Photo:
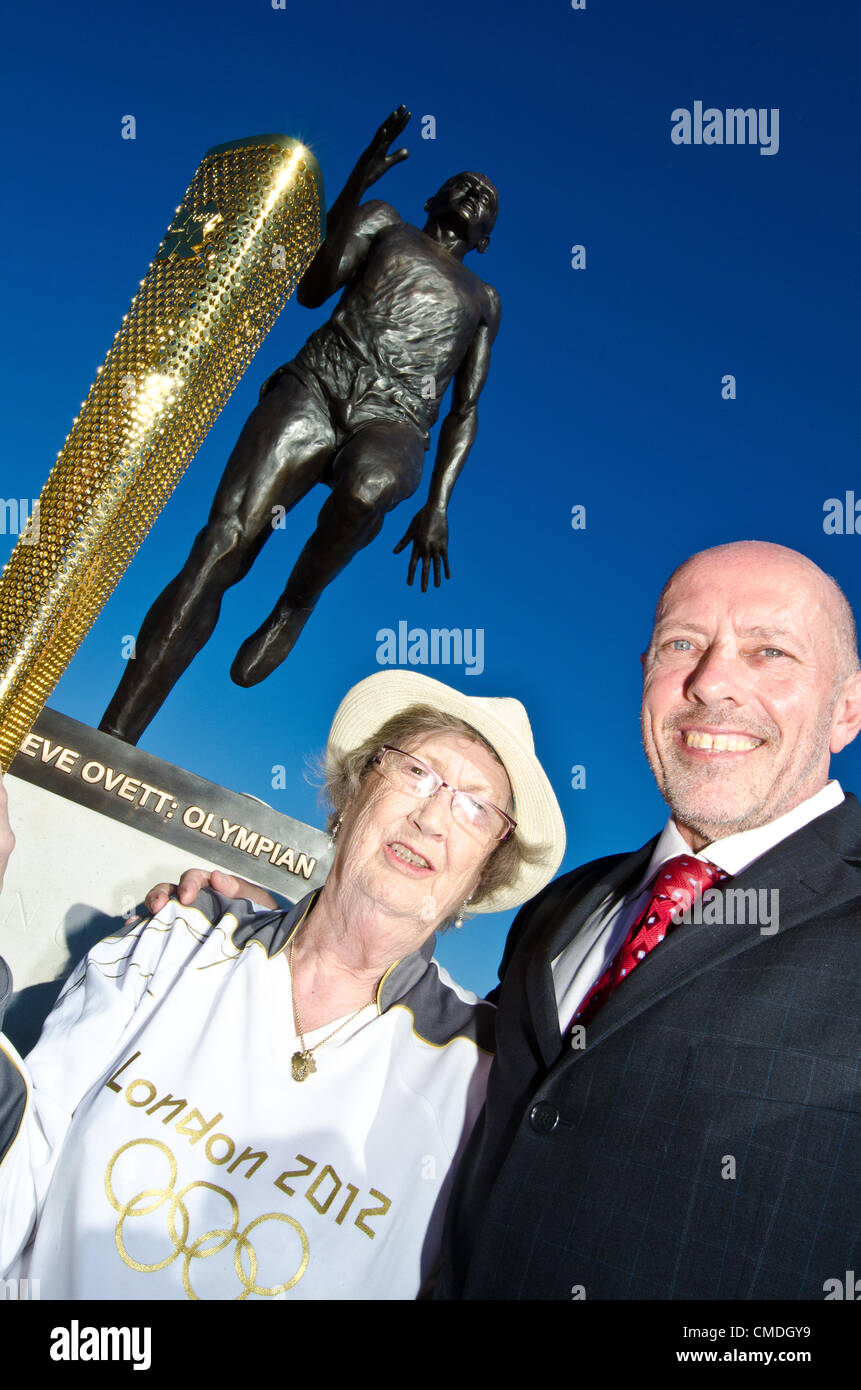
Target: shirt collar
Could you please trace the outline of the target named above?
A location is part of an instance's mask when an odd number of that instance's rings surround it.
[[[321,890],[317,889],[310,892],[287,911],[258,912],[232,933],[233,942],[241,949],[252,939],[257,939],[271,958],[285,948],[304,920]],[[415,952],[392,963],[385,972],[377,988],[376,1001],[378,1013],[384,1012],[415,985],[428,968],[433,955],[436,939],[432,934]]]
[[[783,815],[762,826],[732,834],[705,846],[695,857],[710,862],[729,875],[736,876],[762,855],[806,824],[840,804],[844,799],[842,788],[837,780],[831,780],[816,793]],[[645,872],[632,893],[637,894],[648,884],[665,861],[679,854],[691,854],[691,850],[671,816],[660,835]]]

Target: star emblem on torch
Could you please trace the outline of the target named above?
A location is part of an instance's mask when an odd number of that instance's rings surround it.
[[[155,259],[160,260],[172,258],[183,259],[194,258],[211,238],[224,220],[215,203],[209,203],[200,207],[177,216],[164,238]]]

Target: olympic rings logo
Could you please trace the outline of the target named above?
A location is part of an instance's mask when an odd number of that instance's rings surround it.
[[[192,1181],[178,1192],[174,1191],[178,1171],[176,1159],[167,1144],[154,1139],[144,1138],[126,1142],[111,1158],[105,1176],[105,1191],[111,1206],[120,1214],[114,1231],[117,1250],[126,1265],[141,1272],[159,1272],[182,1255],[182,1284],[189,1299],[201,1301],[191,1284],[190,1267],[194,1259],[205,1259],[218,1254],[234,1242],[233,1265],[243,1290],[235,1301],[242,1301],[252,1294],[265,1297],[273,1297],[294,1287],[303,1277],[309,1262],[309,1248],[306,1233],[298,1222],[284,1213],[272,1212],[254,1218],[240,1231],[238,1205],[234,1196],[223,1188],[206,1181]],[[268,1221],[280,1221],[293,1228],[301,1241],[301,1258],[295,1273],[285,1282],[270,1287],[257,1285],[258,1257],[249,1235],[255,1228]],[[142,1189],[123,1203],[117,1196],[113,1184],[114,1169],[124,1153],[140,1146],[155,1148],[166,1157],[169,1167],[167,1186]],[[165,1258],[153,1263],[141,1263],[130,1254],[125,1244],[127,1220],[154,1214],[167,1203],[167,1230],[173,1249]],[[206,1190],[217,1194],[226,1201],[230,1214],[230,1224],[208,1230],[189,1242],[191,1216],[185,1199],[195,1190]],[[244,1269],[243,1256],[248,1262],[248,1272]]]

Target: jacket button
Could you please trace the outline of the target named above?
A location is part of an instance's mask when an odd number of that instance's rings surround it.
[[[530,1122],[533,1129],[540,1134],[547,1134],[553,1131],[559,1122],[559,1113],[551,1104],[542,1101],[536,1104],[530,1112]]]

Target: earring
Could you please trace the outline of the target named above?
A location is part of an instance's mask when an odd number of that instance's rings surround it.
[[[329,849],[334,851],[336,842],[342,823],[342,819],[340,816],[330,832],[329,837]]]
[[[472,892],[459,909],[454,919],[454,927],[459,930],[463,925],[463,914],[470,902],[472,901],[473,894]]]

